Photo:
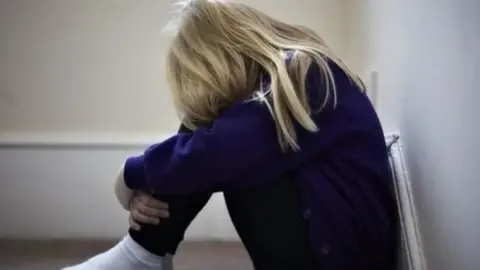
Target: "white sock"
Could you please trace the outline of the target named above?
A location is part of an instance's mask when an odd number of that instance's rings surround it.
[[[80,264],[62,269],[63,270],[144,270],[172,270],[172,256],[170,255],[163,257],[153,254],[148,251],[135,242],[128,234],[116,245],[104,253],[99,254]]]

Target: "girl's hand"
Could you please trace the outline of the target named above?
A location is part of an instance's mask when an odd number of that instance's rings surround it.
[[[169,218],[168,204],[164,202],[155,199],[152,195],[142,192],[138,192],[133,198],[130,202],[129,209],[130,214],[129,217],[129,222],[132,229],[137,230],[141,229],[141,224],[149,224],[156,225],[160,223],[161,218]]]

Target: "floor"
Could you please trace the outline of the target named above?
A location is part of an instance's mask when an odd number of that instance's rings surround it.
[[[0,270],[58,270],[64,266],[77,263],[87,258],[92,255],[107,249],[115,243],[110,241],[34,241],[0,240]],[[182,244],[175,258],[175,270],[249,270],[253,269],[246,253],[241,243],[231,242],[187,242]]]

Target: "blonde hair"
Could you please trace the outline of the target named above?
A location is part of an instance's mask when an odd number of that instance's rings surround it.
[[[276,125],[279,143],[284,151],[288,148],[299,150],[295,128],[295,121],[308,131],[315,132],[319,129],[311,117],[312,108],[310,108],[306,91],[305,79],[310,66],[313,62],[317,64],[324,79],[326,90],[321,110],[331,97],[336,104],[336,91],[334,79],[327,61],[332,61],[340,67],[360,89],[364,89],[362,82],[331,51],[319,35],[309,28],[291,25],[273,18],[247,5],[226,0],[191,0],[179,2],[179,17],[169,26],[175,26],[175,35],[170,47],[167,59],[167,77],[178,113],[187,127],[195,129],[197,123],[213,122],[221,111],[239,100],[251,97],[265,103],[269,108]],[[269,89],[261,89],[261,73],[271,78]],[[290,51],[294,52],[290,61],[286,61],[285,53]]]

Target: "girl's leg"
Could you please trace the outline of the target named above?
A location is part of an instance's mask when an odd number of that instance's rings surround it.
[[[292,270],[307,270],[320,269],[315,264],[313,254],[308,239],[308,224],[303,215],[302,199],[292,177],[286,177],[281,180],[276,180],[261,186],[238,192],[225,192],[226,204],[235,227],[251,258],[256,270]]]
[[[172,269],[171,258],[176,251],[179,244],[183,239],[185,231],[191,222],[206,204],[211,196],[211,194],[200,194],[178,197],[155,196],[156,198],[169,204],[170,217],[161,221],[159,225],[150,225],[142,224],[142,229],[139,231],[129,230],[128,234],[116,245],[106,252],[99,254],[84,262],[78,265],[63,270],[128,270],[132,269],[141,270],[168,270]]]

